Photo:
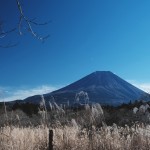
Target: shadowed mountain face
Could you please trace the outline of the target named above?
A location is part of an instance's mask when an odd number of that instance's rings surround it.
[[[74,103],[76,93],[81,92],[79,91],[84,91],[88,93],[90,102],[97,102],[101,104],[118,105],[123,103],[127,103],[131,100],[132,101],[136,100],[148,94],[139,89],[122,79],[116,75],[109,71],[97,71],[65,87],[51,93],[47,94],[44,95],[44,96],[46,100],[47,101],[51,100],[53,95],[56,102],[59,103],[67,103],[68,100],[70,104],[71,103]],[[30,98],[27,99],[30,101]]]

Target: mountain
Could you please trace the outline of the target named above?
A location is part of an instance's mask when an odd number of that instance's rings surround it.
[[[51,101],[55,99],[56,103],[63,104],[67,103],[69,101],[72,105],[75,101],[76,92],[77,94],[81,91],[83,91],[87,93],[89,97],[89,101],[92,103],[93,102],[97,102],[101,104],[118,105],[123,103],[127,103],[131,101],[137,100],[144,96],[148,94],[134,86],[122,79],[116,75],[109,71],[97,71],[93,73],[92,73],[77,81],[65,87],[50,93],[44,95],[44,97],[47,101]],[[26,99],[26,101],[38,102],[40,100],[40,96],[36,96],[35,98],[34,96]]]

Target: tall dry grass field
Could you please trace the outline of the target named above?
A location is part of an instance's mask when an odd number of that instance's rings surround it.
[[[56,104],[55,103],[55,107],[51,106],[51,112],[40,110],[38,115],[34,115],[31,117],[25,115],[22,111],[18,110],[14,112],[7,112],[7,119],[5,114],[1,115],[0,142],[0,150],[48,150],[49,140],[48,141],[49,133],[49,129],[53,129],[54,134],[53,141],[54,150],[150,150],[150,125],[145,125],[141,123],[135,124],[130,127],[126,125],[123,127],[117,126],[115,123],[111,126],[107,126],[105,122],[104,112],[99,104],[96,104],[92,106],[86,105],[83,110],[65,110]]]
[[[142,126],[137,125],[132,127],[125,126],[127,127],[118,127],[118,126],[114,124],[113,126],[104,126],[100,128],[96,129],[94,126],[90,129],[92,130],[82,129],[81,131],[80,127],[75,126],[72,124],[73,125],[56,128],[53,129],[54,133],[54,149],[57,150],[149,150],[150,148],[150,126]],[[0,149],[3,150],[47,150],[48,148],[48,134],[49,128],[47,127],[41,126],[32,128],[32,127],[23,128],[6,126],[0,129]]]

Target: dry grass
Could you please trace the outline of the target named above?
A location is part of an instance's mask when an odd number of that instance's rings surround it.
[[[61,126],[58,128],[53,129],[54,133],[54,149],[57,150],[146,150],[150,149],[150,126],[141,126],[137,125],[129,128],[128,126],[124,127],[119,127],[114,124],[113,126],[105,126],[96,129],[94,126],[89,130],[83,129],[81,130],[76,124],[72,123],[72,125],[63,127]],[[49,128],[42,126],[32,128],[32,127],[25,128],[13,127],[12,127],[7,126],[0,129],[0,149],[3,150],[44,150],[48,149],[48,134]]]
[[[107,126],[104,122],[104,113],[100,105],[98,104],[92,106],[86,105],[85,109],[81,111],[73,113],[73,111],[68,112],[57,106],[53,112],[46,114],[46,118],[45,116],[45,112],[40,112],[44,114],[42,118],[43,114],[30,118],[20,111],[12,112],[7,112],[7,119],[1,117],[1,120],[5,120],[2,122],[9,121],[4,126],[0,128],[0,150],[48,150],[48,140],[49,128],[53,129],[54,133],[54,140],[53,144],[55,150],[150,150],[150,126],[148,125],[144,126],[143,124],[135,124],[130,127],[126,125],[125,127],[120,127],[115,124],[111,126]],[[53,115],[54,119],[51,119]]]
[[[3,150],[36,150],[43,150],[47,148],[48,138],[47,140],[48,130],[49,129],[41,127],[35,128],[27,128],[11,127],[7,126],[2,128],[1,127],[0,138],[0,149]]]

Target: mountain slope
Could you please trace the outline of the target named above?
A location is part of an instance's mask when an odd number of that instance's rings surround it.
[[[104,104],[112,104],[112,105],[124,103],[128,103],[130,100],[133,101],[142,97],[142,96],[148,94],[143,91],[139,89],[122,79],[116,75],[109,71],[97,71],[93,73],[69,85],[63,88],[58,90],[51,93],[49,94],[52,95],[55,97],[56,101],[64,103],[68,100],[72,103],[74,102],[75,96],[76,93],[82,91],[86,91],[88,94],[91,102],[98,102]],[[44,96],[46,97],[50,95],[48,94]]]
[[[90,102],[97,102],[103,104],[118,105],[123,103],[127,103],[131,100],[132,101],[142,98],[141,97],[148,94],[139,89],[122,79],[116,75],[109,71],[97,71],[65,87],[51,93],[45,94],[44,96],[46,100],[47,101],[51,101],[53,96],[57,103],[61,103],[64,104],[68,102],[69,101],[70,103],[74,103],[76,93],[81,92],[79,91],[84,91],[88,93]],[[34,102],[33,101],[33,97],[31,99],[29,98],[26,100]],[[36,97],[37,101],[39,101],[40,97]]]

